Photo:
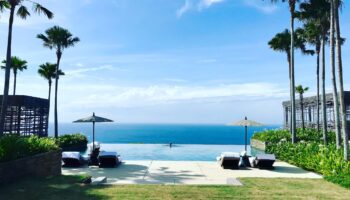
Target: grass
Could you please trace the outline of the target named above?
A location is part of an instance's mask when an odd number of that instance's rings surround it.
[[[10,200],[24,199],[28,200],[32,199],[38,200],[42,199],[49,200],[63,200],[77,199],[81,200],[86,199],[92,200],[113,199],[121,199],[125,200],[136,199],[157,199],[161,200],[180,199],[275,199],[347,199],[350,195],[350,191],[337,185],[333,184],[321,179],[274,179],[252,178],[244,178],[240,179],[244,186],[190,186],[180,185],[176,186],[158,185],[126,185],[104,186],[93,186],[80,184],[81,176],[61,176],[52,178],[38,180],[28,179],[16,183],[0,186],[0,199],[12,199]]]

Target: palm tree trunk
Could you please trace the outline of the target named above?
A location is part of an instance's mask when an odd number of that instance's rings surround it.
[[[60,51],[57,51],[57,64],[56,69],[55,86],[55,97],[54,114],[54,118],[55,134],[55,138],[58,138],[58,113],[57,106],[58,90],[58,84],[59,74],[58,76],[59,72],[59,68],[61,56],[62,55]]]
[[[47,128],[48,130],[49,123],[50,111],[51,105],[50,107],[51,103],[51,89],[52,83],[51,79],[48,81],[49,85],[48,100],[49,104],[48,102],[48,115],[46,120],[47,126]],[[48,131],[47,129],[46,131],[46,132]]]
[[[321,70],[322,88],[322,103],[321,101],[322,109],[322,127],[324,143],[327,144],[327,118],[326,107],[326,103],[325,84],[325,36],[323,36],[321,42],[321,66],[322,66]]]
[[[13,91],[13,95],[16,95],[16,83],[17,77],[17,73],[14,73],[14,82]]]
[[[295,5],[295,1],[290,0],[289,2],[291,17],[290,21],[291,29],[291,53],[291,67],[290,71],[291,73],[290,82],[291,102],[291,111],[292,125],[291,123],[292,131],[292,143],[296,143],[296,119],[295,100],[295,83],[294,64],[294,17]]]
[[[290,108],[288,112],[290,112],[289,123],[289,127],[288,125],[290,133],[292,136],[292,116],[291,118],[292,112],[291,114],[292,110],[292,101],[290,101]],[[291,80],[291,58],[290,51],[288,52],[287,50],[288,65],[289,80]]]
[[[316,108],[317,110],[316,115],[317,113],[316,120],[317,130],[319,133],[320,129],[320,86],[319,88],[320,84],[319,69],[320,50],[319,49],[321,47],[318,47],[318,49],[316,47],[317,55],[317,60],[316,73],[317,89],[317,95],[316,99],[317,103]]]
[[[331,77],[333,93],[333,99],[334,119],[334,125],[336,137],[336,145],[337,149],[340,149],[340,141],[341,135],[340,128],[339,109],[337,89],[336,79],[335,70],[335,56],[334,52],[335,48],[334,43],[334,22],[333,1],[330,2],[331,7],[330,16],[330,59],[331,73]]]
[[[7,104],[9,89],[10,74],[11,60],[11,54],[12,40],[12,36],[13,24],[14,16],[15,6],[11,5],[9,21],[8,35],[7,48],[6,62],[5,77],[4,89],[2,103],[1,109],[0,126],[0,136],[2,136],[3,135],[5,119],[6,115],[7,108]]]
[[[303,100],[303,96],[304,95],[300,94],[300,104],[301,112],[301,116],[302,120],[301,118],[302,122],[302,130],[305,130],[304,117],[304,111]]]
[[[337,59],[339,84],[339,97],[340,107],[341,123],[343,136],[344,148],[344,160],[347,161],[349,160],[349,148],[347,123],[346,114],[346,109],[344,99],[343,75],[342,66],[342,55],[340,37],[340,25],[339,20],[340,22],[339,15],[339,1],[335,0],[334,7],[335,30],[336,36]]]

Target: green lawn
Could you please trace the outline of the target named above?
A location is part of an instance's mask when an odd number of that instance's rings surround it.
[[[298,179],[274,179],[252,178],[244,178],[240,179],[245,186],[182,186],[146,185],[127,185],[105,186],[91,186],[80,184],[81,177],[77,176],[61,176],[42,180],[26,180],[12,184],[6,186],[2,185],[0,191],[0,199],[6,199],[13,200],[22,199],[31,200],[29,199],[38,200],[42,199],[49,200],[68,200],[72,199],[79,200],[87,199],[91,200],[96,199],[156,199],[162,200],[175,199],[271,199],[349,199],[350,195],[350,191],[339,186],[328,182],[324,180]]]

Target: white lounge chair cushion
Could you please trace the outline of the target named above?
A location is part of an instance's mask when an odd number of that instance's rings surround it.
[[[118,157],[118,156],[117,152],[100,152],[99,155],[99,157],[105,157],[103,156],[110,157]]]
[[[256,156],[258,160],[276,160],[276,158],[274,154],[260,154]]]
[[[62,158],[66,158],[77,159],[79,160],[81,157],[80,153],[78,152],[62,152]]]
[[[236,152],[222,152],[221,156],[222,158],[227,157],[229,157],[240,158],[240,154]]]

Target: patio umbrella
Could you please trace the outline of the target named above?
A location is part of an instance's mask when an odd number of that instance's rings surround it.
[[[247,151],[247,127],[250,126],[263,126],[263,124],[250,120],[246,119],[248,118],[246,116],[244,120],[242,120],[229,124],[231,126],[244,126],[245,128],[245,151]]]
[[[113,122],[114,121],[106,118],[105,118],[97,116],[96,117],[94,112],[93,115],[89,117],[83,118],[72,122],[75,123],[91,123],[92,121],[93,127],[93,150],[94,150],[95,134],[95,123],[109,122]]]

